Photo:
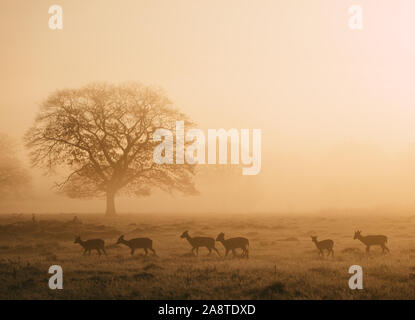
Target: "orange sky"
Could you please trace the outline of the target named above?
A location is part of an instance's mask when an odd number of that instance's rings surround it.
[[[92,81],[120,82],[130,80],[161,86],[180,109],[187,113],[203,128],[262,128],[262,172],[256,177],[236,177],[227,184],[220,180],[199,184],[203,195],[196,197],[172,197],[158,194],[147,199],[119,199],[118,206],[120,211],[140,212],[305,211],[329,208],[392,206],[414,207],[413,190],[415,186],[415,98],[413,89],[415,70],[415,3],[411,0],[310,0],[270,1],[230,0],[225,1],[179,0],[172,1],[152,0],[57,0],[51,1],[3,0],[0,4],[0,36],[2,47],[0,58],[0,129],[19,141],[32,122],[40,102],[56,89],[81,86]],[[34,212],[102,211],[105,203],[98,201],[77,201],[55,196],[49,189],[54,179],[43,177],[38,169],[33,172],[35,189],[30,201],[8,205],[8,210]],[[361,4],[364,11],[364,30],[352,32],[348,27],[348,9],[351,4]],[[48,7],[56,3],[63,7],[64,25],[60,32],[48,29]],[[22,147],[21,156],[27,162],[26,154]]]

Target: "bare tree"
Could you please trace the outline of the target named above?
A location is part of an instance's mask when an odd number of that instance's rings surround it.
[[[115,215],[115,196],[123,192],[130,195],[143,196],[149,195],[154,187],[170,192],[178,190],[184,193],[196,193],[193,181],[194,167],[186,164],[155,164],[153,160],[153,151],[157,144],[152,138],[156,129],[175,130],[176,121],[185,121],[185,125],[192,125],[187,117],[172,107],[172,103],[161,91],[135,83],[130,83],[118,86],[102,83],[96,83],[78,89],[68,90],[60,90],[51,95],[42,105],[33,127],[27,131],[25,138],[27,147],[31,150],[30,154],[33,165],[44,167],[51,173],[57,166],[69,168],[70,172],[64,181],[57,183],[57,188],[69,196],[75,198],[107,197],[106,215]]]
[[[4,134],[0,134],[0,199],[20,198],[25,195],[28,190],[30,180],[29,176],[27,172],[23,167],[20,162],[16,157],[16,152],[11,140]]]

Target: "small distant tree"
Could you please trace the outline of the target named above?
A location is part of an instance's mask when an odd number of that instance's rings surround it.
[[[187,194],[196,192],[193,181],[194,167],[186,164],[155,164],[153,160],[153,150],[161,142],[154,142],[152,137],[156,129],[175,130],[176,121],[184,121],[187,126],[191,124],[188,117],[176,110],[162,91],[134,83],[119,85],[96,83],[78,89],[68,90],[60,90],[52,94],[43,104],[32,128],[27,131],[25,138],[27,147],[31,150],[30,154],[33,165],[46,168],[47,172],[52,172],[57,167],[65,167],[70,170],[64,181],[56,184],[58,190],[74,198],[106,197],[106,216],[116,215],[115,196],[122,193],[138,196],[149,196],[152,189],[157,188],[170,192],[177,190]]]
[[[16,151],[12,142],[6,135],[0,134],[0,200],[19,198],[23,196],[27,193],[30,183],[30,178],[26,170],[25,170],[16,156]]]

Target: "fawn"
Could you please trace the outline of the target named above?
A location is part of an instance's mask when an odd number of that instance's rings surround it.
[[[120,244],[121,243],[127,246],[131,249],[131,255],[133,255],[135,250],[138,249],[144,249],[146,257],[148,254],[148,250],[151,250],[156,257],[156,253],[155,251],[152,247],[152,240],[148,238],[136,238],[128,240],[124,240],[124,235],[121,235],[118,240],[116,244]]]
[[[181,236],[184,240],[184,238],[188,240],[188,241],[192,247],[192,254],[194,254],[195,249],[196,251],[196,255],[198,255],[199,247],[206,247],[209,251],[208,255],[210,255],[213,249],[220,257],[220,255],[218,251],[215,247],[215,241],[213,238],[207,237],[190,237],[190,236],[186,230]]]

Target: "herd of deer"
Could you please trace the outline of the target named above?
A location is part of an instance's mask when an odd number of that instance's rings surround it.
[[[226,239],[224,233],[220,233],[215,240],[222,243],[225,249],[225,256],[227,256],[230,250],[236,257],[236,249],[241,249],[242,253],[241,257],[249,258],[249,254],[248,250],[249,244],[249,240],[243,237],[239,237]],[[191,237],[186,230],[181,236],[181,238],[186,239],[192,247],[191,251],[197,255],[200,247],[206,247],[209,251],[209,255],[214,251],[220,256],[219,252],[216,248],[214,238],[206,237]],[[131,255],[133,255],[136,249],[144,249],[146,257],[149,250],[156,256],[156,253],[152,246],[154,242],[148,238],[136,238],[128,240],[124,240],[124,235],[121,235],[115,244],[123,244],[131,249]],[[369,253],[371,246],[380,246],[383,253],[390,250],[386,247],[387,237],[383,235],[374,235],[362,236],[361,231],[356,231],[354,237],[366,245],[366,252]],[[79,243],[84,249],[84,254],[91,253],[91,250],[97,250],[98,254],[101,255],[101,250],[106,256],[106,252],[104,246],[104,240],[100,239],[92,239],[84,241],[78,236],[73,243]],[[314,242],[320,255],[324,256],[324,250],[327,250],[327,258],[331,255],[334,256],[334,252],[333,248],[334,244],[333,240],[329,239],[318,241],[316,236],[311,236],[312,242]]]

